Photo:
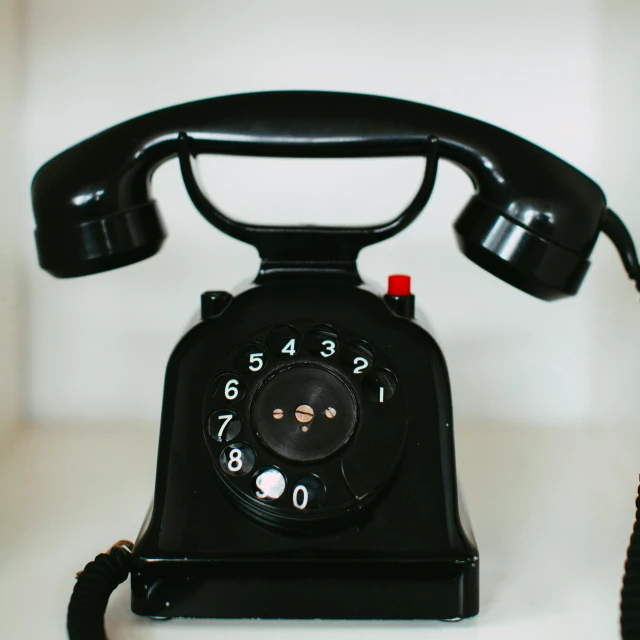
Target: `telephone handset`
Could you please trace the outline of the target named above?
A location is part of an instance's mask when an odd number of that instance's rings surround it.
[[[262,262],[253,287],[236,296],[217,290],[202,295],[202,320],[180,340],[167,366],[155,492],[152,508],[134,547],[119,545],[87,566],[76,587],[67,618],[71,638],[82,638],[87,628],[102,629],[94,609],[84,610],[95,576],[111,570],[111,589],[131,571],[133,611],[154,617],[200,617],[458,619],[478,613],[478,552],[468,520],[458,497],[453,442],[451,396],[445,360],[432,335],[414,319],[414,299],[406,277],[392,276],[387,296],[378,297],[363,286],[355,264],[361,248],[391,237],[409,225],[425,207],[435,183],[438,161],[447,159],[465,170],[476,190],[454,225],[460,248],[471,260],[505,281],[543,300],[575,295],[587,271],[590,253],[601,230],[614,241],[630,277],[639,283],[640,271],[633,242],[619,218],[608,209],[601,188],[575,168],[531,143],[492,125],[427,105],[376,96],[319,92],[271,92],[220,97],[168,108],[127,121],[78,144],[45,164],[34,177],[32,194],[40,266],[59,278],[87,275],[131,264],[157,253],[166,235],[150,186],[154,170],[177,155],[187,191],[199,212],[218,229],[257,248]],[[283,227],[240,223],[226,216],[202,193],[194,160],[205,153],[289,157],[424,156],[426,161],[422,185],[405,211],[387,223],[365,227],[307,226]]]
[[[164,109],[120,124],[71,148],[44,165],[33,180],[33,206],[37,225],[36,238],[42,268],[59,277],[86,275],[133,263],[158,252],[166,234],[150,190],[150,177],[162,162],[179,155],[188,190],[205,218],[224,232],[259,248],[267,273],[273,265],[342,264],[349,272],[360,248],[388,238],[405,228],[426,204],[434,179],[437,159],[451,160],[468,173],[477,190],[455,225],[462,250],[473,260],[501,278],[538,297],[552,299],[576,293],[587,267],[587,261],[607,211],[603,193],[593,181],[565,162],[513,134],[471,118],[421,104],[376,96],[315,92],[271,92],[215,98]],[[189,157],[205,153],[291,157],[337,157],[425,155],[428,159],[423,186],[406,212],[388,224],[360,229],[243,225],[228,219],[203,198],[191,173]]]

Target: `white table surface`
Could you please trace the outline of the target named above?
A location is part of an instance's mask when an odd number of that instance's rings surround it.
[[[107,629],[111,639],[239,638],[320,639],[330,633],[335,640],[425,637],[506,640],[533,638],[602,640],[618,638],[619,591],[626,549],[632,525],[640,459],[640,432],[609,429],[494,428],[462,424],[456,434],[459,474],[480,548],[481,568],[481,612],[476,618],[456,623],[428,622],[303,622],[182,620],[155,622],[131,614],[127,582],[113,594],[107,613]],[[151,498],[154,479],[157,433],[150,429],[26,429],[0,444],[0,639],[64,639],[66,609],[76,570],[120,538],[135,538]]]

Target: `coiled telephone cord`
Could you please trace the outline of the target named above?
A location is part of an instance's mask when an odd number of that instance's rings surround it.
[[[636,518],[627,553],[621,598],[621,615],[620,620],[622,640],[635,640],[640,639],[640,524],[639,520],[640,512],[640,486],[636,503]]]
[[[77,580],[69,603],[67,615],[67,629],[70,640],[108,640],[104,627],[104,618],[109,598],[112,592],[127,579],[131,569],[131,562],[133,543],[122,539],[114,545],[110,550],[95,557],[93,561],[89,562],[83,570],[77,574]]]

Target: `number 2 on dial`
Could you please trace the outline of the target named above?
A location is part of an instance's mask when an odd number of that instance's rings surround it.
[[[355,366],[353,372],[355,374],[360,374],[364,372],[364,370],[368,368],[370,362],[366,358],[362,357],[357,357],[353,359],[353,364],[357,366]]]

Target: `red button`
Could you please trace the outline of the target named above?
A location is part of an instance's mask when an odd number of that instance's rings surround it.
[[[407,275],[390,275],[388,278],[388,295],[399,297],[407,296],[411,295],[411,277]]]

